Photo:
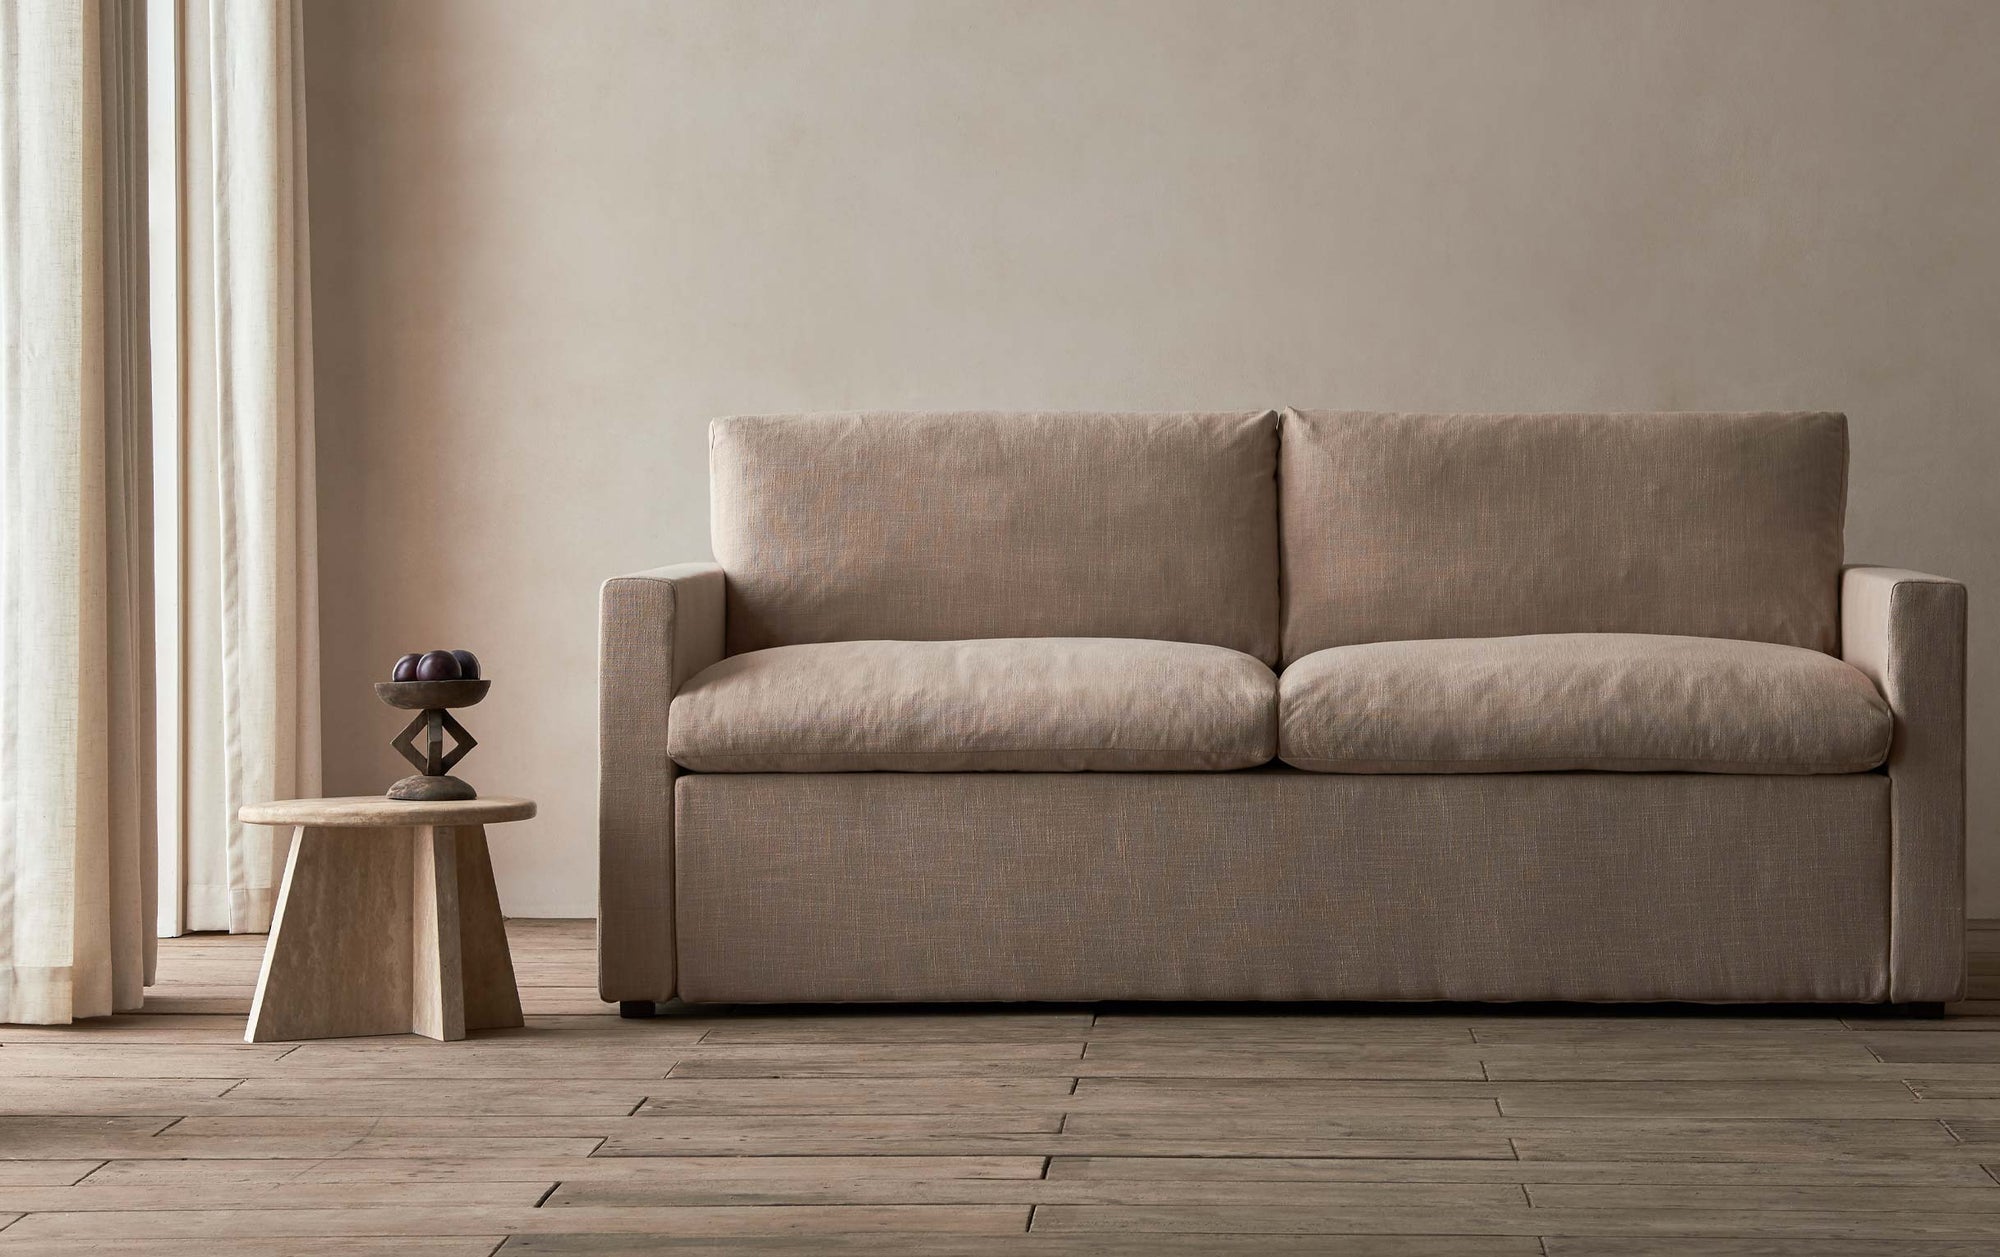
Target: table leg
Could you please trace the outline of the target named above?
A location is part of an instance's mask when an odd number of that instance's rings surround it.
[[[467,1030],[520,1027],[524,1020],[483,826],[464,826],[456,829],[457,895],[461,923],[460,946],[464,995],[464,1023]]]
[[[482,826],[363,830],[299,827],[287,866],[246,1032],[250,1043],[413,1032],[440,1040],[464,1039],[468,1029],[518,1027],[524,1023]]]
[[[411,859],[406,831],[357,831],[298,827],[285,870],[246,1033],[246,1041],[260,1042],[409,1032],[411,1025]]]
[[[452,827],[418,827],[412,849],[410,950],[412,977],[409,1030],[440,1041],[463,1040],[466,1031],[461,953],[461,913],[458,865],[458,841]]]

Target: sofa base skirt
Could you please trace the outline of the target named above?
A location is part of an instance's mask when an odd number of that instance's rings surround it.
[[[679,994],[689,1002],[1260,1000],[1879,1002],[1888,998],[1889,782],[1882,774],[1777,777],[1685,774],[1337,775],[1273,769],[1229,773],[694,774],[675,781],[675,896]]]

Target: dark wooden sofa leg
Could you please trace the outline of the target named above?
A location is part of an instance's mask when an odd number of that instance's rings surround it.
[[[651,1000],[625,1000],[619,1002],[619,1015],[625,1019],[647,1019],[655,1016],[657,1005]]]

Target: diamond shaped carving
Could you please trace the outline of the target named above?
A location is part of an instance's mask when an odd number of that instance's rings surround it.
[[[444,709],[432,708],[420,712],[391,743],[395,749],[420,772],[428,776],[440,776],[450,772],[478,743],[474,737]],[[420,734],[424,736],[425,746],[422,752],[417,749],[416,740]],[[448,733],[453,741],[453,749],[446,753],[445,740]]]

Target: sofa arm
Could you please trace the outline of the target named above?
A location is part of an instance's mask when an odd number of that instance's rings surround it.
[[[609,1001],[666,1000],[675,994],[673,899],[672,784],[676,771],[667,751],[667,723],[671,698],[690,676],[721,659],[724,650],[725,580],[722,568],[714,563],[687,563],[607,580],[601,592],[599,704],[600,774],[598,948],[600,996]]]
[[[1891,881],[1889,994],[1898,1003],[1949,1001],[1964,993],[1966,590],[1957,581],[1890,568],[1853,566],[1844,571],[1841,594],[1842,657],[1873,679],[1894,712],[1894,733],[1886,768],[1890,782]]]

